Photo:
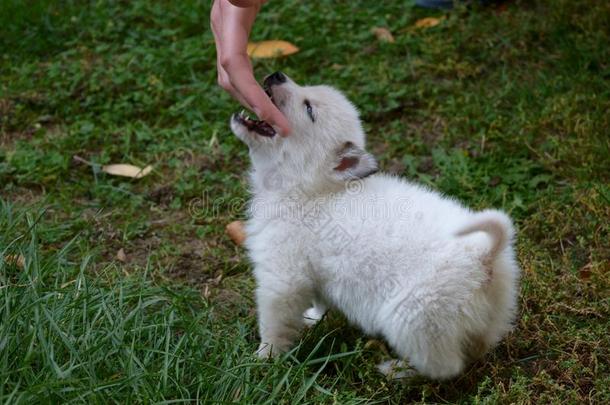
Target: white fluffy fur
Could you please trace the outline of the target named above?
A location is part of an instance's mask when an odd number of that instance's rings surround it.
[[[375,161],[365,150],[365,137],[356,109],[339,91],[327,86],[302,87],[289,80],[272,88],[274,101],[292,123],[293,133],[288,137],[265,138],[249,131],[234,118],[231,123],[232,131],[249,146],[252,168],[250,177],[253,196],[250,207],[246,245],[254,268],[261,343],[258,354],[263,357],[280,353],[291,348],[304,326],[321,318],[327,306],[338,310],[367,334],[383,336],[398,355],[425,376],[441,379],[457,376],[469,361],[481,355],[511,330],[516,314],[519,272],[512,245],[514,230],[508,215],[496,210],[474,212],[454,200],[421,186],[387,174],[369,174],[377,169]],[[357,157],[348,170],[337,170],[346,155]],[[314,122],[306,112],[305,99],[313,106]]]

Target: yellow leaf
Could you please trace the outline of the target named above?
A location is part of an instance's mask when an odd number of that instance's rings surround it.
[[[414,25],[417,28],[428,28],[433,27],[437,25],[441,22],[442,18],[428,17],[417,20]]]
[[[243,222],[239,221],[233,221],[226,226],[226,232],[233,241],[238,246],[243,244],[246,238],[246,235]]]
[[[137,166],[132,165],[128,164],[111,164],[102,166],[102,171],[106,173],[111,175],[127,177],[139,179],[149,174],[152,170],[152,166],[147,166],[143,169]]]
[[[273,58],[285,56],[293,54],[299,51],[299,48],[289,42],[281,40],[271,40],[259,42],[248,43],[247,48],[247,54],[253,58]]]
[[[6,255],[4,259],[6,263],[11,264],[21,269],[25,268],[25,258],[23,255],[17,254],[19,255],[9,254],[11,255]]]
[[[390,31],[387,28],[383,27],[374,27],[372,30],[373,33],[379,41],[383,42],[394,43],[395,41],[394,37]]]

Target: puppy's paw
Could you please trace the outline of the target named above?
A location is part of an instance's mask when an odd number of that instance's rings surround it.
[[[313,326],[322,319],[325,313],[315,306],[313,306],[305,311],[303,314],[303,320],[304,324],[308,327],[312,327]]]
[[[419,374],[414,370],[409,368],[409,367],[404,361],[400,360],[393,359],[378,364],[377,367],[378,371],[385,375],[389,379],[404,379],[413,377]]]
[[[273,355],[272,349],[272,345],[269,343],[262,343],[264,342],[260,343],[259,347],[256,352],[256,356],[263,360],[266,360],[272,357]]]
[[[282,345],[262,342],[256,352],[257,357],[263,360],[266,360],[279,357],[282,353],[286,352]]]
[[[321,320],[325,313],[321,313],[316,307],[311,307],[303,313],[303,323],[305,323],[305,326],[309,326],[309,327],[313,326]]]

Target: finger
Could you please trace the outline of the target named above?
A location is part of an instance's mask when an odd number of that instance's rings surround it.
[[[271,121],[281,121],[277,123],[284,131],[288,125],[280,122],[286,118],[283,115],[271,101],[269,97],[264,91],[253,76],[252,70],[249,59],[246,55],[239,54],[234,56],[228,70],[226,72],[233,88],[234,88],[257,115],[262,119],[271,123]]]
[[[228,73],[233,86],[240,94],[243,98],[251,107],[258,117],[279,129],[280,135],[286,136],[292,131],[289,123],[284,115],[275,105],[256,81],[250,70],[240,70],[239,68],[234,72]]]

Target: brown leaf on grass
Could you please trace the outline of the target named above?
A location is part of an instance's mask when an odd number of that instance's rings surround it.
[[[384,27],[374,27],[372,30],[373,33],[380,42],[384,42],[393,43],[395,42],[395,39],[391,32],[386,28]]]
[[[6,255],[4,259],[7,264],[13,265],[21,269],[25,268],[25,258],[23,255],[19,254],[9,254],[11,255]]]
[[[117,260],[118,260],[123,263],[124,263],[127,261],[127,257],[123,248],[120,248],[117,253],[116,256]]]
[[[274,58],[291,55],[298,52],[299,48],[289,42],[281,40],[267,40],[269,41],[253,42],[248,43],[247,48],[247,54],[252,58],[258,59],[265,58]]]
[[[206,299],[210,298],[211,294],[211,292],[210,288],[208,284],[204,284],[202,291],[202,294],[205,299]]]
[[[246,236],[244,228],[244,225],[242,221],[233,221],[226,226],[226,231],[227,235],[231,238],[233,242],[239,246],[241,246],[245,240]]]
[[[584,281],[588,281],[591,277],[592,271],[592,263],[589,263],[579,269],[579,278]]]
[[[428,28],[433,27],[441,23],[442,18],[429,17],[425,17],[416,21],[414,25],[415,28]]]
[[[111,175],[120,176],[139,179],[149,174],[152,170],[152,166],[149,165],[143,168],[136,166],[128,164],[111,164],[102,166],[102,171],[106,173]]]

